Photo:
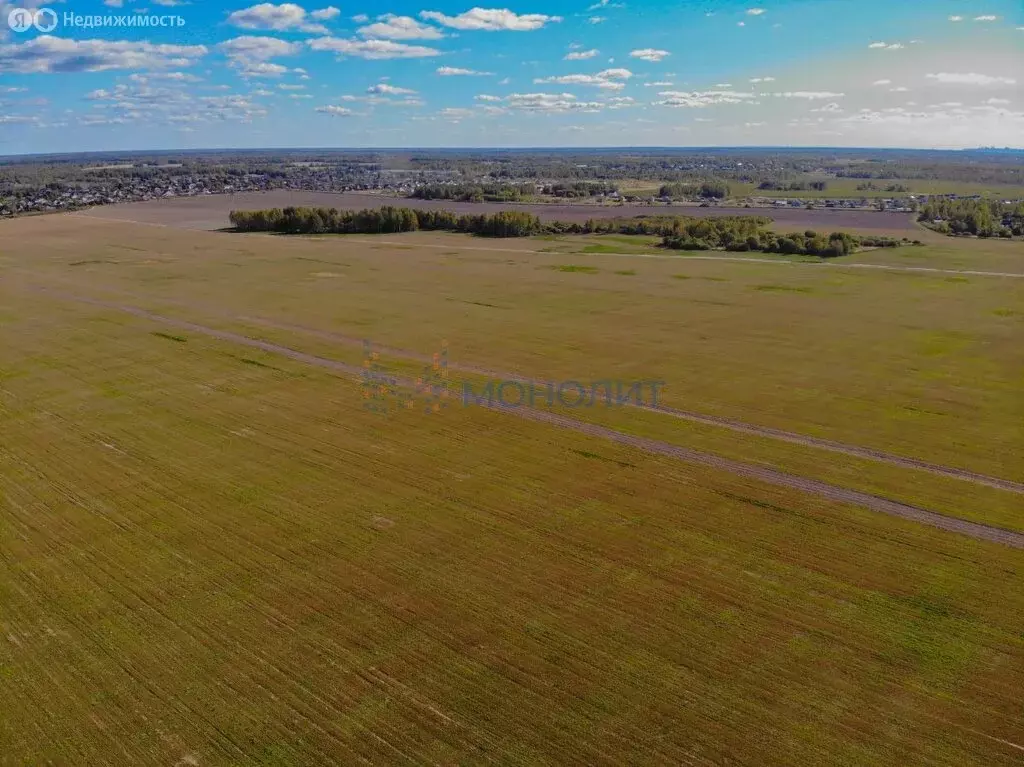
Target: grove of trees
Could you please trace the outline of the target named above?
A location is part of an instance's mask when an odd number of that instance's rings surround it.
[[[558,221],[542,222],[536,215],[518,211],[503,211],[491,214],[466,215],[444,210],[418,210],[401,207],[384,206],[378,209],[342,211],[332,208],[290,208],[231,212],[230,219],[236,230],[242,232],[273,232],[285,234],[361,234],[410,232],[418,230],[463,232],[486,237],[521,237],[544,233],[573,234],[613,234],[662,236],[663,247],[685,250],[707,250],[720,249],[739,252],[755,251],[793,255],[810,255],[828,258],[851,254],[861,247],[895,247],[906,242],[883,237],[861,238],[840,231],[826,235],[811,231],[789,234],[778,234],[767,229],[773,220],[762,216],[731,216],[700,218],[677,216],[640,216],[633,218],[590,219],[584,223]]]
[[[923,205],[919,213],[919,220],[926,223],[942,233],[954,235],[972,235],[980,237],[999,237],[1008,238],[1016,236],[1024,236],[1024,203],[1008,204],[993,199],[963,199],[937,198]]]

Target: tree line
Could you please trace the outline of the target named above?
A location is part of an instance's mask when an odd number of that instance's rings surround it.
[[[462,202],[516,202],[535,194],[535,184],[516,184],[482,183],[480,184],[431,184],[419,187],[410,194],[411,198],[431,200],[448,200]]]
[[[758,190],[773,191],[806,191],[810,190],[815,191],[822,192],[827,189],[827,182],[823,181],[798,181],[788,182],[767,180],[762,182],[758,186]]]
[[[968,199],[936,198],[923,205],[919,213],[919,219],[941,233],[955,235],[972,235],[980,237],[997,237],[1010,238],[1016,236],[1024,236],[1024,202],[1014,203],[1006,203],[992,199]]]
[[[358,211],[343,211],[333,208],[292,207],[250,211],[231,211],[229,218],[234,228],[241,232],[273,232],[285,234],[348,234],[397,233],[421,230],[436,231],[453,231],[493,237],[518,237],[541,233],[545,227],[536,215],[517,211],[503,211],[492,214],[460,214],[445,210],[418,210],[402,207],[384,206],[378,209],[366,209]]]
[[[699,197],[707,199],[724,199],[730,196],[731,188],[725,181],[711,179],[699,183],[693,182],[679,182],[662,185],[659,190],[659,196],[675,199],[680,199],[692,197]]]
[[[767,229],[773,219],[761,216],[728,216],[709,218],[695,218],[680,216],[640,216],[633,218],[590,219],[583,223],[559,221],[543,222],[534,214],[518,211],[503,211],[491,214],[460,214],[445,210],[419,210],[401,207],[385,206],[378,209],[342,211],[332,208],[289,208],[230,212],[231,223],[239,232],[273,232],[285,234],[382,234],[418,231],[454,231],[488,237],[521,237],[539,234],[612,234],[661,236],[663,247],[685,250],[707,250],[720,249],[739,252],[755,251],[780,254],[837,257],[853,253],[860,247],[895,247],[909,242],[882,237],[858,237],[839,231],[826,235],[811,231],[789,234],[778,234]]]

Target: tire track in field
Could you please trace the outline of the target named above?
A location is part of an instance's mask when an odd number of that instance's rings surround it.
[[[510,414],[533,421],[561,427],[633,447],[645,452],[678,459],[690,463],[797,490],[836,501],[855,505],[977,539],[1024,549],[1024,534],[941,514],[858,491],[839,487],[817,480],[800,477],[770,468],[746,463],[674,445],[655,439],[632,436],[609,428],[572,419],[558,414],[526,407],[487,403],[477,405],[493,411]],[[362,367],[332,360],[231,332],[212,328],[188,321],[164,316],[135,307],[41,289],[44,293],[63,299],[123,312],[143,319],[283,356],[306,364],[361,377],[364,371]],[[395,379],[394,384],[411,389],[415,383],[406,379]]]
[[[722,417],[662,406],[626,401],[625,406],[693,422],[725,428],[735,431],[879,462],[902,468],[910,468],[1024,495],[1024,484],[1009,480],[888,453],[883,451],[757,425]],[[238,315],[235,320],[291,332],[297,332],[352,346],[362,346],[363,339],[248,315]],[[555,383],[470,365],[449,363],[450,369],[503,380],[546,385]],[[428,363],[432,362],[432,356],[374,343],[375,348],[390,355]]]
[[[724,417],[667,407],[626,401],[624,406],[692,422],[719,427],[742,433],[883,463],[896,467],[923,471],[936,475],[968,482],[1000,490],[1024,495],[1024,483],[899,455],[880,450],[758,425]],[[252,315],[238,315],[208,306],[162,298],[166,302],[191,309],[214,314],[241,322],[310,336],[355,347],[363,345],[364,339],[337,333],[279,321]],[[448,363],[451,369],[505,381],[547,385],[551,382],[467,364]],[[392,356],[428,363],[432,363],[432,356],[396,347],[374,344],[375,348]],[[143,297],[126,291],[103,288],[106,292],[115,292],[135,300],[147,300]]]

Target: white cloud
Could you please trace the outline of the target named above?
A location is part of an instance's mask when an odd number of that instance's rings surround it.
[[[230,58],[247,59],[257,61],[264,61],[276,57],[294,55],[302,49],[298,44],[272,37],[258,36],[241,36],[224,41],[216,47]]]
[[[1007,99],[993,98],[989,98],[984,104],[995,106],[1010,105],[1011,101]]]
[[[0,45],[0,72],[29,73],[46,73],[95,72],[111,70],[130,70],[189,67],[209,51],[204,45],[180,45],[154,44],[142,41],[73,40],[46,35],[42,35],[23,43]]]
[[[680,108],[701,108],[723,104],[740,104],[755,98],[755,94],[741,92],[727,91],[684,92],[672,91],[666,91],[658,93],[665,99],[653,103],[656,105]]]
[[[948,17],[948,21],[953,22],[960,22],[964,20],[964,17],[959,15],[952,15]]]
[[[494,74],[491,72],[478,71],[466,68],[462,68],[446,66],[443,66],[436,69],[436,74],[443,76],[490,76]]]
[[[761,8],[751,8],[746,11],[746,15],[757,16],[762,15],[766,13],[765,9]]]
[[[811,112],[820,113],[840,113],[844,111],[840,105],[834,101],[819,108],[810,110]]]
[[[636,58],[651,62],[659,62],[663,59],[671,54],[667,51],[658,49],[647,48],[645,49],[639,49],[631,51],[629,55],[634,58]]]
[[[627,80],[633,76],[632,72],[626,69],[617,68],[603,70],[595,74],[575,74],[534,79],[534,84],[556,83],[566,85],[587,85],[612,90],[620,90],[625,87],[621,80]]]
[[[244,29],[281,31],[292,30],[315,33],[323,33],[327,31],[322,25],[309,23],[306,18],[306,12],[301,6],[291,3],[276,5],[269,3],[262,3],[230,14],[227,19],[228,23]]]
[[[872,42],[868,47],[870,49],[875,49],[898,50],[906,47],[901,43]]]
[[[343,39],[331,37],[324,37],[307,41],[311,50],[332,52],[340,56],[352,56],[369,60],[376,60],[429,57],[439,55],[440,51],[430,47],[410,45],[386,40],[361,40]]]
[[[670,81],[656,81],[652,82],[643,83],[645,87],[671,87],[675,84]]]
[[[943,84],[969,85],[986,86],[1016,85],[1016,79],[1002,76],[992,76],[974,73],[936,73],[934,74],[927,74],[926,77]]]
[[[358,14],[350,18],[352,21],[359,24],[363,24],[367,23],[370,19],[369,15],[363,14]]]
[[[487,94],[481,94],[476,96],[475,95],[475,99],[486,102],[498,102],[502,101],[501,97],[491,95]]]
[[[305,90],[306,86],[302,85],[286,84],[280,84],[276,87],[281,90],[298,91]]]
[[[415,90],[394,86],[387,83],[380,83],[367,88],[366,93],[371,94],[400,95],[407,95],[416,94]]]
[[[796,91],[794,92],[778,92],[767,94],[774,97],[789,98],[812,100],[821,100],[845,97],[845,93],[825,92]]]
[[[418,39],[441,39],[445,37],[442,31],[408,16],[399,16],[392,14],[385,14],[377,17],[377,23],[362,27],[358,30],[359,34],[366,37],[395,39],[399,40]]]
[[[529,14],[519,15],[507,9],[486,9],[475,7],[470,10],[456,16],[449,16],[436,11],[423,11],[419,13],[420,18],[438,23],[444,26],[461,30],[504,31],[530,31],[539,29],[548,24],[562,21],[562,17],[539,14]]]
[[[333,105],[327,105],[329,106],[318,107],[314,110],[317,112],[327,114],[333,116],[345,117],[352,116],[355,114],[352,110],[344,107]]]
[[[774,77],[757,77],[749,79],[749,82],[752,83],[773,82],[777,79]]]
[[[588,23],[596,25],[596,24],[600,24],[606,21],[608,17],[598,16],[593,16],[588,18]]]
[[[567,54],[562,58],[565,60],[585,60],[593,58],[599,54],[599,49],[591,49],[584,51],[573,51]]]
[[[340,9],[333,6],[329,6],[322,9],[316,10],[310,13],[310,18],[317,20],[325,21],[333,19],[340,15]]]
[[[892,80],[888,79],[880,79],[872,83],[873,86],[883,86],[892,84]]]
[[[896,86],[898,87],[891,88],[888,92],[897,93],[902,93],[909,92],[909,88],[905,86]]]
[[[999,18],[994,15],[980,15],[973,18],[973,21],[978,22],[991,22],[995,21]]]
[[[462,119],[474,117],[476,113],[473,110],[464,108],[445,108],[438,114],[443,118],[455,121],[458,121]]]
[[[514,93],[507,97],[506,102],[510,108],[530,112],[560,113],[577,111],[588,112],[598,112],[603,105],[599,102],[579,102],[574,95],[565,93],[561,94],[537,93],[524,94]]]

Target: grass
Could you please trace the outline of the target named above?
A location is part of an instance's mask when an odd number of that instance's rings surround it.
[[[664,378],[667,404],[1020,478],[1015,414],[1019,414],[1020,346],[1019,280],[896,273],[719,261],[650,260],[625,282],[621,258],[593,253],[586,280],[560,276],[565,256],[460,250],[451,238],[410,237],[401,251],[349,242],[237,237],[51,218],[10,222],[0,231],[0,498],[0,696],[13,704],[0,719],[0,752],[16,763],[269,764],[342,763],[677,764],[692,760],[762,764],[1016,764],[1023,722],[1018,692],[1024,684],[1024,553],[477,408],[369,413],[355,378],[193,333],[181,344],[154,321],[61,298],[66,293],[122,303],[358,364],[363,350],[308,333],[257,325],[255,316],[431,353],[447,338],[453,359],[540,378]],[[816,450],[625,410],[573,410],[572,416],[940,509],[1019,527],[1018,496]],[[67,270],[67,261],[101,254],[114,242],[139,248],[119,264]],[[322,266],[296,258],[346,261],[346,279],[310,279]],[[984,250],[974,256],[980,269],[1005,255]],[[443,251],[415,247],[431,241],[453,246]],[[418,364],[387,359],[399,371]]]

